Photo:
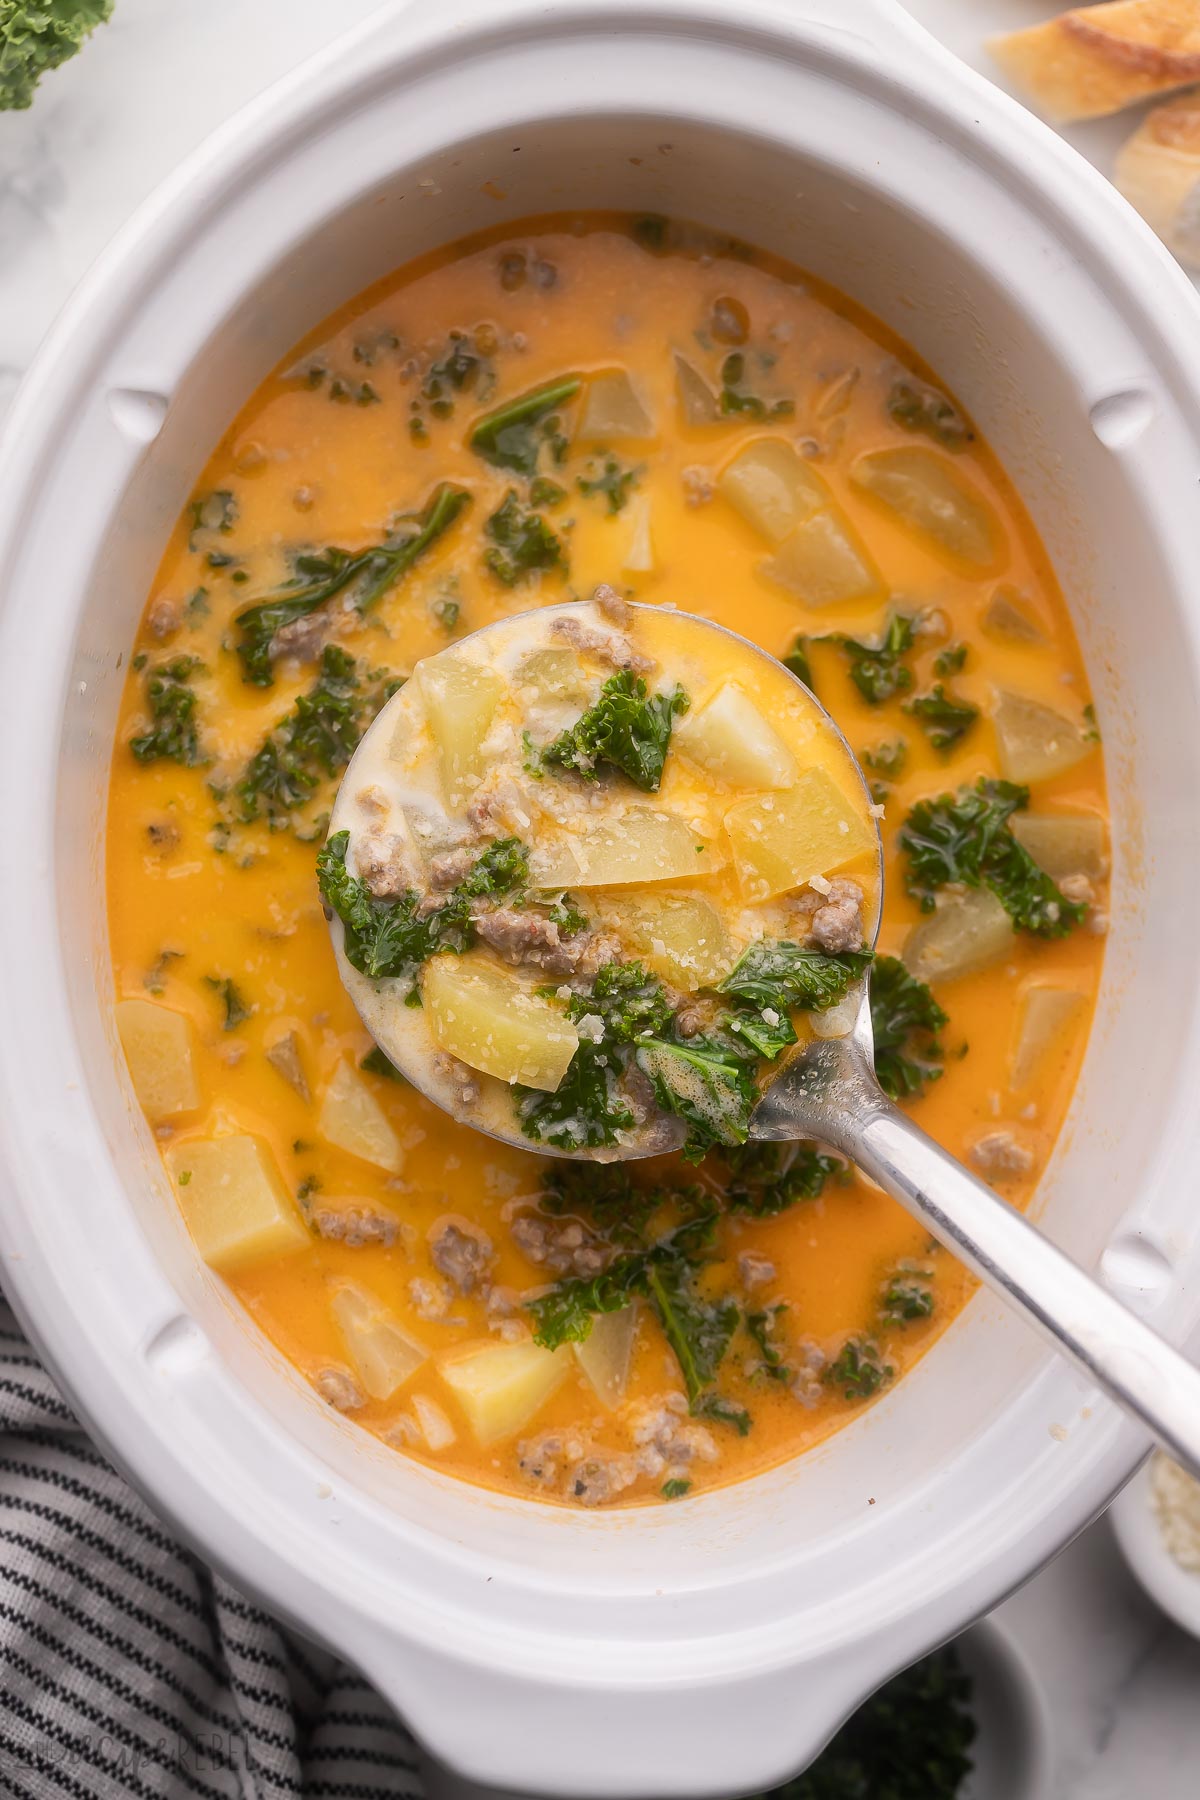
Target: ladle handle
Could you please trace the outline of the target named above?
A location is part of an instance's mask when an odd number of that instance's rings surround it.
[[[903,1114],[880,1094],[877,1104],[856,1118],[852,1141],[839,1145],[861,1169],[915,1215],[993,1290],[1033,1321],[1051,1341],[1141,1422],[1174,1458],[1200,1479],[1200,1371]]]

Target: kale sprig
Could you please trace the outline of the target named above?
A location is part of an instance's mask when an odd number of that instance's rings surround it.
[[[680,685],[668,692],[651,695],[643,678],[622,669],[606,680],[595,703],[544,749],[529,746],[529,762],[540,772],[553,767],[571,771],[592,782],[603,765],[615,767],[643,792],[656,792],[660,786],[675,718],[687,712],[691,701]]]
[[[536,475],[539,453],[543,443],[550,441],[553,449],[556,441],[556,416],[559,409],[577,395],[582,379],[577,375],[568,375],[540,386],[503,404],[479,419],[470,433],[469,443],[472,450],[490,464],[530,477]]]
[[[819,1198],[829,1180],[847,1178],[847,1166],[839,1158],[811,1144],[783,1145],[768,1141],[754,1141],[722,1153],[729,1173],[723,1185],[726,1204],[731,1212],[754,1218],[774,1217],[799,1202]]]
[[[493,544],[485,551],[484,562],[491,574],[505,586],[515,586],[537,572],[567,568],[567,558],[561,541],[539,513],[523,505],[514,489],[509,489],[501,505],[486,521],[485,531]]]
[[[959,451],[972,441],[975,435],[964,416],[946,394],[906,373],[895,380],[888,396],[887,409],[892,420],[906,430],[927,435],[946,449]]]
[[[848,661],[848,674],[864,700],[871,706],[880,706],[913,687],[914,674],[903,659],[915,644],[915,621],[912,616],[894,610],[890,615],[877,641],[869,642],[841,633],[799,636],[781,661],[811,689],[815,689],[808,646],[815,644],[830,644],[842,650]]]
[[[838,1388],[845,1399],[864,1399],[873,1397],[894,1378],[895,1368],[884,1360],[879,1347],[872,1339],[852,1336],[844,1342],[837,1356],[825,1368],[824,1377],[828,1385]]]
[[[807,1011],[824,1011],[842,999],[852,983],[860,978],[873,961],[870,951],[828,953],[811,950],[789,941],[760,938],[749,945],[731,971],[721,982],[717,990],[760,1010],[769,1009],[781,1014],[797,1008]]]
[[[627,502],[642,473],[641,467],[624,468],[615,456],[607,453],[602,459],[596,457],[588,464],[587,473],[576,477],[576,484],[582,494],[588,497],[598,495],[605,497],[609,514],[618,514]]]
[[[917,1097],[929,1082],[941,1076],[943,1052],[939,1034],[948,1023],[948,1016],[933,996],[928,986],[909,973],[900,959],[880,955],[875,962],[870,983],[870,1005],[874,1036],[876,1073],[883,1089],[894,1100]]]
[[[425,914],[418,911],[419,895],[412,888],[397,898],[376,897],[345,865],[350,833],[342,830],[329,839],[317,857],[318,884],[323,904],[343,921],[345,953],[352,966],[372,979],[411,978],[429,957],[440,952],[462,953],[476,941],[472,921],[472,901],[484,895],[499,898],[523,886],[528,876],[527,852],[517,839],[504,839],[490,845],[441,905]]]
[[[738,1046],[724,1036],[686,1039],[650,1039],[637,1050],[637,1065],[652,1082],[659,1107],[683,1119],[689,1130],[682,1154],[689,1160],[698,1161],[714,1146],[742,1145],[747,1140],[751,1113],[759,1098],[754,1072],[759,1054],[749,1045]]]
[[[1028,806],[1029,788],[1005,781],[981,778],[974,787],[920,802],[912,809],[898,837],[907,858],[906,886],[925,912],[934,910],[936,892],[953,882],[972,887],[988,886],[1009,913],[1015,927],[1044,938],[1064,937],[1083,917],[1086,907],[1067,899],[1013,835],[1008,823],[1013,813]]]
[[[904,705],[903,710],[918,720],[934,749],[948,751],[969,731],[979,717],[979,709],[969,702],[956,698],[945,691],[944,684],[938,681],[927,694],[919,695]]]
[[[113,0],[39,0],[38,4],[21,3],[17,0],[5,0],[0,6],[0,111],[25,109],[32,105],[35,90],[41,78],[77,53],[95,28],[110,18]]]
[[[383,543],[355,554],[335,546],[295,557],[293,578],[269,597],[239,612],[233,621],[240,634],[237,650],[246,683],[266,687],[274,684],[271,644],[279,630],[305,617],[340,594],[351,595],[358,614],[366,614],[452,525],[471,498],[465,490],[443,482],[434,492],[422,513],[399,520]]]
[[[150,716],[149,729],[130,738],[130,751],[139,762],[146,763],[167,758],[185,766],[197,766],[207,761],[200,744],[196,713],[197,699],[191,684],[194,675],[205,672],[203,663],[197,657],[182,655],[148,668],[145,679],[145,700]]]
[[[243,823],[265,818],[272,831],[290,826],[296,810],[306,805],[324,780],[338,776],[348,764],[368,723],[399,684],[383,674],[365,677],[356,660],[338,646],[329,645],[323,649],[318,679],[309,692],[298,697],[292,710],[278,722],[249,761],[235,788]]]

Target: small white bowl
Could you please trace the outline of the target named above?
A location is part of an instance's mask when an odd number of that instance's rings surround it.
[[[1200,1639],[1200,1573],[1184,1569],[1167,1549],[1155,1510],[1151,1490],[1152,1458],[1147,1460],[1119,1496],[1108,1513],[1116,1540],[1130,1570],[1149,1596],[1182,1628]]]
[[[992,1617],[979,1622],[956,1641],[954,1646],[973,1685],[971,1707],[979,1732],[970,1752],[974,1767],[962,1790],[962,1800],[1050,1800],[1054,1790],[1054,1747],[1050,1714],[1041,1686],[1012,1632]]]

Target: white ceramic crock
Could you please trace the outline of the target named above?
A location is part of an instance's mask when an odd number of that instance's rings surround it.
[[[1021,1582],[1102,1507],[1142,1454],[1140,1436],[985,1295],[977,1298],[910,1379],[811,1458],[685,1506],[604,1517],[488,1497],[393,1456],[325,1410],[196,1261],[114,1050],[104,920],[102,807],[122,663],[166,532],[211,445],[241,399],[301,331],[385,270],[465,230],[547,207],[616,206],[678,212],[772,247],[847,289],[899,329],[963,396],[1008,464],[1056,559],[1081,631],[1105,729],[1117,824],[1113,930],[1102,1008],[1070,1126],[1042,1189],[1047,1228],[1182,1341],[1199,1317],[1195,1126],[1199,1083],[1196,914],[1200,564],[1200,307],[1167,256],[1117,197],[1049,133],[938,50],[889,0],[609,0],[603,5],[513,2],[466,23],[453,6],[388,12],[222,130],[125,230],[66,311],[13,409],[1,469],[0,949],[3,1277],[31,1334],[99,1440],[181,1532],[247,1590],[363,1667],[434,1753],[464,1773],[505,1787],[580,1795],[715,1794],[771,1783],[805,1762],[865,1692]]]

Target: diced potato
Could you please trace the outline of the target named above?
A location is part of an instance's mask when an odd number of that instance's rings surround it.
[[[635,496],[627,509],[629,535],[622,563],[623,570],[632,574],[646,574],[655,572],[656,563],[651,524],[651,497],[647,494]]]
[[[1022,784],[1049,778],[1072,767],[1088,755],[1093,747],[1080,725],[1057,711],[1023,695],[1001,691],[993,714],[1003,775],[1008,779]]]
[[[427,963],[422,978],[422,993],[432,1039],[442,1049],[474,1068],[504,1081],[553,1092],[560,1085],[578,1045],[578,1034],[560,1006],[541,996],[509,972],[480,957],[442,955]]]
[[[151,1000],[137,998],[120,1001],[115,1008],[116,1025],[137,1098],[152,1124],[196,1110],[201,1099],[194,1067],[192,1025],[184,1015]]]
[[[984,631],[990,636],[1009,643],[1030,645],[1045,642],[1046,633],[1035,617],[1027,600],[1017,589],[1008,584],[1002,584],[994,590],[984,609],[981,620]]]
[[[793,529],[830,505],[829,488],[789,442],[777,437],[754,440],[731,460],[719,477],[718,486],[723,495],[757,532],[773,544],[780,543]]]
[[[863,814],[849,801],[824,768],[805,769],[793,786],[781,793],[740,802],[726,813],[725,822],[742,891],[749,901],[760,902],[808,883],[813,877],[832,874],[856,858],[876,853],[876,834]]]
[[[398,1173],[403,1165],[403,1154],[398,1138],[378,1100],[358,1074],[344,1060],[338,1066],[321,1099],[317,1123],[318,1132],[328,1142],[393,1174]]]
[[[1026,989],[1022,997],[1014,1045],[1010,1058],[1010,1089],[1015,1093],[1021,1092],[1031,1084],[1046,1057],[1062,1040],[1068,1028],[1080,1015],[1085,1004],[1083,995],[1075,989],[1039,984]]]
[[[677,399],[684,423],[690,426],[706,426],[721,423],[721,416],[715,395],[693,365],[677,352],[674,357]]]
[[[456,1441],[458,1435],[445,1412],[435,1401],[417,1394],[412,1401],[412,1407],[427,1448],[432,1452],[438,1452],[448,1447]]]
[[[587,1380],[601,1403],[610,1410],[620,1404],[625,1395],[637,1323],[638,1309],[635,1302],[618,1311],[595,1316],[587,1339],[573,1344],[574,1354]]]
[[[684,894],[635,893],[623,894],[606,909],[606,922],[610,922],[654,973],[686,993],[713,986],[731,969],[734,958],[727,930],[719,912],[703,897]]]
[[[1018,812],[1011,817],[1010,826],[1013,834],[1043,871],[1056,882],[1080,873],[1094,881],[1104,880],[1109,870],[1105,822],[1096,814]]]
[[[574,1361],[567,1344],[552,1352],[530,1341],[509,1344],[488,1341],[445,1356],[439,1364],[441,1375],[461,1405],[479,1445],[484,1448],[517,1432],[527,1423],[565,1379]]]
[[[582,666],[577,652],[569,649],[543,648],[532,652],[522,660],[517,673],[518,684],[532,688],[541,697],[566,700],[584,700],[594,688]]]
[[[712,776],[733,787],[749,789],[776,789],[790,786],[797,774],[794,756],[743,689],[732,682],[725,682],[700,708],[686,715],[675,729],[674,742],[685,755]]]
[[[428,1360],[428,1351],[405,1333],[390,1310],[366,1289],[348,1282],[338,1286],[330,1304],[333,1315],[344,1336],[350,1358],[367,1393],[376,1400],[386,1400]]]
[[[857,459],[850,474],[853,482],[929,539],[947,558],[974,571],[986,571],[997,564],[1004,544],[1000,525],[989,503],[944,456],[931,449],[915,446],[866,453]]]
[[[612,441],[627,439],[648,439],[655,435],[654,422],[625,371],[617,370],[593,376],[587,383],[576,438],[577,443],[605,445]]]
[[[822,607],[843,602],[877,597],[883,592],[881,578],[863,547],[838,509],[828,508],[797,527],[780,545],[775,555],[761,565],[761,573],[810,607]]]
[[[674,814],[632,806],[619,820],[602,822],[589,830],[537,849],[530,859],[534,885],[547,892],[570,888],[627,885],[703,877],[723,866],[724,858],[714,846],[705,843],[685,820]]]
[[[988,888],[970,889],[962,895],[947,896],[936,912],[913,928],[903,948],[902,959],[911,974],[928,984],[951,980],[991,966],[1013,952],[1013,924],[1001,903]]]
[[[414,671],[440,758],[442,783],[449,806],[458,806],[477,784],[483,771],[482,744],[490,729],[506,683],[498,673],[477,664],[455,649],[421,661]],[[407,732],[408,727],[402,723],[399,729]]]
[[[167,1161],[175,1183],[181,1210],[201,1256],[213,1268],[227,1275],[255,1262],[286,1255],[312,1243],[310,1237],[281,1178],[268,1147],[250,1135],[231,1135],[175,1145],[167,1151]]]

